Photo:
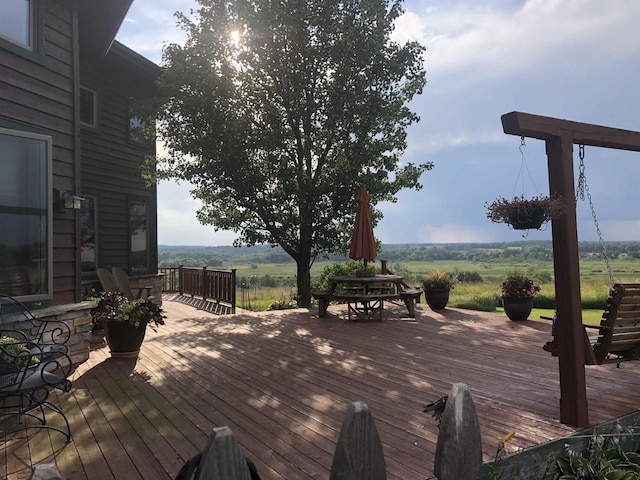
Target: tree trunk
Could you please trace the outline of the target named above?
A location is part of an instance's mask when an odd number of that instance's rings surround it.
[[[311,304],[311,280],[309,262],[309,258],[304,258],[300,259],[296,259],[297,267],[297,284],[298,296],[297,301],[299,307],[308,308]]]

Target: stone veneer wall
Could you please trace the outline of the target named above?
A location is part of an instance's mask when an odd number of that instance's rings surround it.
[[[52,306],[42,309],[30,311],[35,318],[52,322],[63,322],[67,324],[70,330],[70,337],[66,344],[69,350],[68,353],[74,366],[89,359],[90,341],[92,325],[90,310],[96,306],[95,302],[86,301],[78,303]],[[20,324],[16,324],[13,329],[22,329]],[[11,329],[11,325],[6,325],[6,329]],[[55,327],[55,323],[51,324]]]

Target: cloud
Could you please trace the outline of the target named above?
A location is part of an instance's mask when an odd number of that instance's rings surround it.
[[[398,203],[379,205],[385,216],[376,229],[376,236],[386,243],[511,241],[522,239],[523,233],[487,221],[483,204],[499,196],[513,195],[520,163],[519,138],[502,133],[501,114],[518,111],[632,130],[640,130],[640,94],[636,84],[640,74],[640,30],[636,26],[640,13],[638,0],[430,0],[405,0],[406,12],[398,21],[394,39],[398,41],[416,40],[426,46],[425,61],[428,82],[422,94],[410,104],[422,121],[410,127],[403,162],[435,162],[435,169],[422,175],[423,191],[399,192]],[[640,173],[639,153],[589,148],[586,153],[588,179],[605,241],[640,239],[640,191],[636,186]],[[135,0],[117,39],[154,61],[158,61],[163,43],[184,41],[173,14],[177,9],[188,13],[196,1],[172,0]],[[188,195],[189,186],[171,187],[165,184],[159,187],[159,231],[161,243],[230,244],[235,235],[213,239],[213,228],[199,226],[194,216],[199,204]],[[527,139],[526,160],[540,194],[548,192],[547,163],[543,141]],[[597,240],[589,206],[582,203],[578,207],[579,239]],[[528,232],[529,239],[551,239],[551,228],[541,232]],[[535,188],[527,182],[527,193]]]
[[[422,226],[417,229],[417,243],[478,243],[496,241],[496,236],[490,234],[482,229],[472,228],[460,225],[451,224],[433,225],[428,224]]]

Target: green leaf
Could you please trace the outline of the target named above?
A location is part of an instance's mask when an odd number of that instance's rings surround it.
[[[558,457],[556,460],[558,465],[560,469],[563,474],[569,474],[574,473],[570,462],[568,459],[562,457]]]

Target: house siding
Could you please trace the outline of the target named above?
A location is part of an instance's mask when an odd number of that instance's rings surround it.
[[[40,63],[26,56],[16,54],[0,45],[0,116],[7,120],[24,123],[41,130],[52,137],[52,171],[53,189],[74,190],[75,183],[74,138],[74,82],[73,78],[74,58],[74,14],[72,3],[55,0],[48,0],[43,3],[44,27],[44,40]],[[73,212],[58,213],[54,208],[53,220],[53,297],[51,303],[58,304],[76,301],[76,285],[80,283],[75,274],[76,266],[74,248],[77,220]]]
[[[98,266],[108,269],[117,266],[130,271],[129,246],[129,206],[132,201],[147,203],[149,207],[148,218],[148,227],[150,238],[150,273],[157,273],[156,188],[146,186],[140,175],[140,168],[145,156],[155,152],[154,146],[148,147],[128,139],[129,117],[129,99],[143,92],[150,84],[127,81],[126,68],[113,59],[103,64],[81,66],[81,85],[96,92],[98,99],[98,128],[83,127],[81,134],[81,161],[82,193],[96,196],[98,207]]]

